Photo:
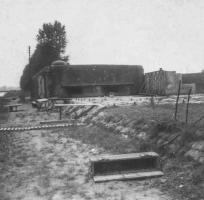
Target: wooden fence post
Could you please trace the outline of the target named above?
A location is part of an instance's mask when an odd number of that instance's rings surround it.
[[[192,89],[193,88],[190,88],[188,93],[188,97],[186,111],[186,123],[188,123],[188,114],[189,102]]]
[[[179,81],[179,85],[178,92],[176,102],[175,112],[174,119],[177,120],[177,116],[178,104],[180,93],[181,84],[181,80]]]

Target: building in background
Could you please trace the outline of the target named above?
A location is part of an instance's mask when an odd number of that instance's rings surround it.
[[[164,71],[161,67],[159,71],[157,71],[146,73],[145,74],[145,81],[144,85],[145,89],[144,89],[146,94],[151,95],[169,95],[176,94],[178,90],[179,86],[179,81],[182,80],[182,75],[177,73],[174,71]]]
[[[85,97],[102,96],[106,96],[111,94],[120,95],[134,95],[139,93],[143,84],[144,80],[144,74],[143,67],[139,65],[69,65],[62,61],[55,61],[49,66],[45,67],[38,73],[33,77],[33,87],[32,96],[33,98],[64,97]]]
[[[183,84],[190,85],[188,84],[193,84],[196,86],[194,86],[196,89],[196,93],[204,93],[204,74],[203,72],[201,73],[192,73],[182,74],[182,80]]]
[[[179,83],[181,81],[181,87],[180,94],[188,94],[191,88],[191,94],[200,93],[204,93],[204,73],[186,74],[180,74],[175,71],[166,71],[162,69],[144,74],[143,67],[139,65],[69,65],[63,61],[55,61],[49,66],[45,67],[33,77],[32,98],[41,98],[58,97],[62,98],[83,97],[110,96],[110,94],[119,95],[134,95],[142,93],[149,95],[174,95],[178,93]]]

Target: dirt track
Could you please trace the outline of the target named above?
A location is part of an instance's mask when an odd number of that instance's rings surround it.
[[[6,154],[0,154],[0,194],[1,200],[32,200],[52,200],[75,199],[87,199],[132,200],[157,200],[172,199],[157,189],[152,187],[152,180],[141,181],[111,182],[95,184],[89,176],[89,157],[102,153],[106,151],[95,146],[88,145],[72,139],[66,134],[72,129],[65,129],[68,131],[62,131],[58,130],[39,130],[10,134],[9,148]],[[20,125],[37,124],[41,121],[49,119],[56,119],[57,115],[53,113],[49,115],[45,112],[37,112],[26,105],[25,110],[19,113],[11,113],[9,118],[8,125],[14,125],[15,123]]]

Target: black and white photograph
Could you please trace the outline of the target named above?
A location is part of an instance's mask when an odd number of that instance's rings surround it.
[[[0,0],[0,141],[0,200],[204,200],[204,0]]]

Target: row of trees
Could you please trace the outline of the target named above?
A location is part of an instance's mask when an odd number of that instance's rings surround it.
[[[20,88],[26,91],[31,91],[32,83],[32,77],[37,73],[44,67],[49,65],[55,60],[62,59],[60,60],[68,61],[68,56],[64,56],[65,50],[67,43],[65,27],[64,25],[57,21],[56,20],[53,24],[49,23],[44,23],[41,29],[40,28],[36,37],[37,41],[37,43],[36,48],[32,55],[30,59],[30,63],[27,64],[24,69],[20,81]]]

